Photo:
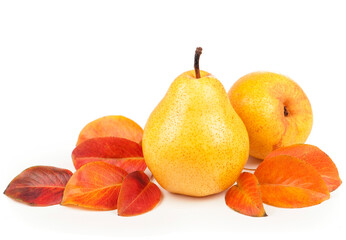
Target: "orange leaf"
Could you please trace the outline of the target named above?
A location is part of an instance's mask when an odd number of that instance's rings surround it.
[[[329,192],[327,187],[321,176],[314,167],[304,161],[294,157],[283,155],[266,159],[260,164],[254,173],[260,184],[261,196],[264,203],[278,207],[295,208],[305,207],[315,205],[329,199]]]
[[[25,170],[12,180],[6,189],[4,194],[13,199],[29,204],[33,206],[46,206],[58,204],[61,202],[65,186],[72,174],[69,170],[47,166],[34,166],[36,167],[31,167]]]
[[[115,137],[124,138],[128,139],[137,143],[141,143],[143,133],[143,129],[136,123],[134,121],[123,116],[107,116],[95,120],[86,125],[81,131],[78,139],[77,144],[78,145],[88,139],[94,138],[105,137]]]
[[[231,187],[226,194],[225,199],[227,205],[234,210],[240,213],[250,216],[256,217],[260,217],[267,216],[265,212],[261,198],[259,184],[257,178],[252,174],[247,172],[243,172],[239,177],[237,181],[237,185]]]
[[[72,153],[72,157],[75,168],[78,169],[85,164],[90,162],[99,161],[107,162],[116,166],[122,168],[129,173],[135,171],[144,171],[147,167],[143,157],[142,148],[140,145],[127,139],[111,137],[106,137],[102,138],[96,138],[87,140],[82,143],[75,148]]]
[[[280,155],[287,155],[295,157],[305,161],[313,166],[319,173],[327,185],[330,192],[334,191],[335,189],[339,187],[342,182],[339,176],[338,171],[334,163],[330,157],[316,146],[305,144],[298,144],[286,147],[282,147],[271,152],[266,158],[269,158]]]
[[[151,210],[159,203],[161,196],[161,192],[159,188],[155,184],[150,181],[148,177],[144,172],[140,171],[136,171],[126,176],[123,183],[119,194],[118,203],[118,216],[133,216],[145,213]]]
[[[112,210],[117,208],[117,200],[121,185],[127,173],[126,171],[113,165],[103,162],[92,162],[83,166],[75,172],[67,184],[64,193],[63,199],[61,205],[71,205],[98,210]]]

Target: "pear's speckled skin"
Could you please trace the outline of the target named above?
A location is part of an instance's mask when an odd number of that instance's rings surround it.
[[[206,196],[220,192],[231,186],[239,176],[248,158],[249,150],[249,141],[245,126],[230,104],[227,94],[222,84],[215,78],[207,72],[201,71],[201,78],[195,79],[195,71],[188,71],[179,76],[172,84],[165,96],[151,114],[144,129],[142,145],[145,160],[150,170],[159,184],[170,192],[192,196]]]
[[[307,97],[299,85],[289,78],[283,75],[269,72],[256,72],[245,75],[241,78],[233,85],[228,93],[229,97],[234,109],[243,121],[248,131],[250,142],[250,155],[263,160],[269,153],[278,148],[300,143],[304,143],[307,139],[312,128],[313,118],[311,106]],[[287,116],[285,116],[284,105],[286,108]]]

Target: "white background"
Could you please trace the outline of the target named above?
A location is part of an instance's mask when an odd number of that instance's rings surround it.
[[[164,95],[171,82],[182,72],[192,69],[194,51],[197,46],[202,46],[204,50],[200,61],[201,68],[215,75],[224,85],[227,92],[237,79],[248,73],[260,70],[276,72],[290,76],[304,89],[312,104],[314,116],[314,124],[308,143],[316,145],[329,154],[336,164],[342,179],[346,182],[345,145],[345,112],[346,96],[345,92],[346,40],[345,32],[346,10],[341,1],[170,1],[75,1],[0,1],[0,134],[1,176],[0,191],[4,190],[12,179],[23,170],[33,165],[50,165],[74,170],[70,155],[75,145],[79,132],[88,122],[107,115],[123,115],[132,119],[143,127],[150,113]],[[78,238],[91,239],[136,237],[161,239],[192,238],[255,238],[259,235],[267,238],[330,237],[332,233],[345,233],[345,188],[344,184],[331,194],[331,199],[317,206],[301,209],[282,209],[265,205],[268,218],[253,218],[241,215],[228,208],[224,202],[224,193],[200,199],[174,195],[162,190],[164,197],[159,206],[149,213],[137,217],[127,218],[118,217],[115,211],[102,212],[90,211],[58,206],[40,208],[26,206],[1,195],[0,200],[1,235],[9,238],[48,239],[65,239]]]

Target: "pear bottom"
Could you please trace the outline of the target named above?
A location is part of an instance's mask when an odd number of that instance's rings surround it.
[[[247,160],[247,152],[239,152],[233,160],[231,157],[225,158],[225,156],[216,156],[205,155],[197,158],[191,156],[191,153],[186,152],[181,154],[187,157],[178,159],[165,158],[163,157],[155,160],[147,161],[147,165],[155,178],[160,185],[169,192],[191,196],[200,197],[216,194],[225,190],[235,183],[241,172]],[[148,153],[144,152],[145,159],[147,159]]]

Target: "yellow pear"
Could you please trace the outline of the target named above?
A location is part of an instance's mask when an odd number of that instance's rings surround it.
[[[250,155],[263,160],[269,153],[277,148],[305,142],[309,136],[312,126],[313,119],[311,105],[306,95],[297,83],[284,75],[268,72],[254,72],[242,77],[233,85],[228,93],[231,103],[235,110],[243,121],[248,131],[250,142]]]
[[[245,126],[230,104],[227,94],[222,84],[212,75],[204,71],[199,71],[199,59],[202,49],[198,47],[195,54],[195,70],[186,72],[177,77],[170,87],[165,96],[151,114],[145,126],[142,142],[144,157],[148,167],[159,184],[169,192],[193,196],[206,196],[220,192],[231,186],[239,176],[247,160],[249,152],[249,141]]]

